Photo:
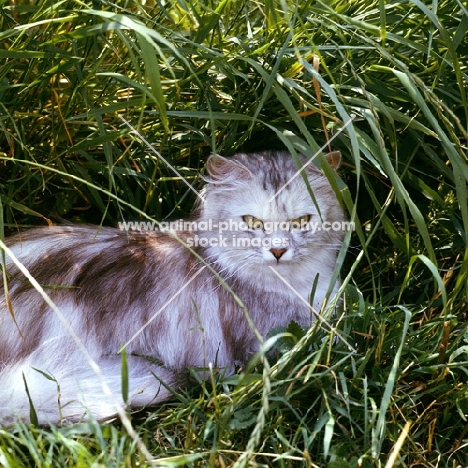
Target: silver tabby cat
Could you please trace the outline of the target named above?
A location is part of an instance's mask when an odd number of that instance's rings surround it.
[[[49,295],[87,351],[88,359],[58,316],[11,260],[7,260],[8,289],[16,324],[8,308],[3,290],[0,302],[0,425],[19,419],[29,421],[30,397],[41,424],[73,422],[89,418],[104,419],[116,413],[116,403],[123,405],[121,385],[121,348],[124,343],[128,360],[129,394],[128,407],[141,407],[162,401],[172,395],[165,385],[178,388],[187,365],[206,368],[209,364],[232,371],[234,365],[246,362],[259,348],[259,342],[238,302],[242,301],[260,335],[264,337],[273,328],[287,325],[292,319],[306,327],[315,319],[308,304],[312,286],[318,277],[312,305],[319,311],[325,298],[343,236],[339,230],[310,229],[310,225],[343,221],[343,213],[327,178],[311,163],[303,169],[313,191],[314,203],[291,155],[283,152],[264,152],[256,154],[238,154],[231,158],[211,156],[207,164],[207,184],[201,194],[203,199],[184,231],[128,231],[87,226],[38,228],[14,236],[7,242],[14,254]],[[107,395],[88,358],[98,364],[103,379],[116,399]],[[227,289],[215,274],[176,237],[189,245],[227,284]],[[326,158],[334,169],[340,164],[338,154]]]

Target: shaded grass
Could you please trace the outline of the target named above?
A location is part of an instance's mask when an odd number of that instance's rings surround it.
[[[332,346],[333,337],[317,327],[305,333],[291,328],[267,368],[258,364],[229,378],[214,376],[164,405],[133,415],[133,423],[149,450],[164,465],[217,466],[242,465],[252,458],[261,466],[385,466],[399,438],[402,443],[393,463],[399,466],[457,466],[466,464],[467,364],[466,300],[468,263],[466,241],[468,222],[466,147],[467,133],[466,71],[468,15],[461,2],[433,2],[431,8],[415,0],[410,3],[360,2],[223,2],[87,3],[69,1],[0,4],[0,194],[3,211],[2,230],[60,220],[110,224],[139,218],[138,209],[157,220],[185,216],[194,201],[194,194],[124,122],[122,116],[197,189],[202,185],[198,175],[208,154],[284,147],[311,156],[325,143],[322,116],[333,139],[332,148],[341,150],[345,161],[336,184],[338,195],[358,227],[339,259],[345,284],[344,313],[332,319],[353,349],[341,341]],[[133,466],[147,463],[123,428],[118,423],[45,430],[22,426],[0,431],[0,465]],[[314,77],[320,83],[322,107],[314,90]],[[320,74],[312,66],[314,54],[320,57]]]

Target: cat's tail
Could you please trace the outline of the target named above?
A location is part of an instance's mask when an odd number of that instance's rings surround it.
[[[146,359],[129,356],[128,363],[128,399],[125,403],[122,394],[122,382],[120,357],[104,358],[97,362],[101,376],[97,375],[86,362],[63,363],[61,368],[43,369],[29,358],[16,365],[7,365],[0,372],[0,426],[19,421],[26,423],[37,421],[41,425],[53,424],[57,425],[85,421],[90,419],[103,420],[116,416],[118,407],[142,407],[164,401],[172,395],[171,388],[177,383],[173,373],[161,367],[150,364]]]

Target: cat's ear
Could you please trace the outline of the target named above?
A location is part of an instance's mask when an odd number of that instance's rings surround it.
[[[207,170],[213,181],[226,181],[234,179],[246,179],[251,178],[251,174],[248,169],[236,160],[227,158],[215,154],[210,156],[206,164]]]
[[[332,169],[337,170],[339,167],[341,163],[341,152],[339,151],[332,151],[332,152],[325,154],[325,157]]]

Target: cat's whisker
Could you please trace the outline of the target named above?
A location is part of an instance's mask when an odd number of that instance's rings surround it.
[[[315,310],[289,282],[274,269],[270,267],[271,271],[280,278],[281,281],[305,304],[310,307],[311,310],[316,317],[321,323],[326,325],[330,331],[340,338],[340,340],[344,342],[348,347],[351,351],[356,352],[354,348],[329,322],[320,315],[320,313]]]

